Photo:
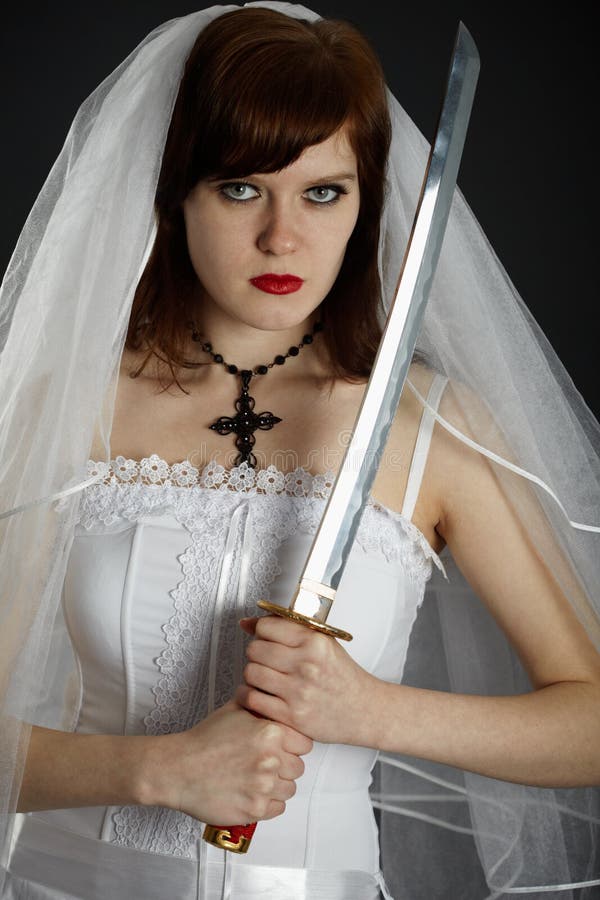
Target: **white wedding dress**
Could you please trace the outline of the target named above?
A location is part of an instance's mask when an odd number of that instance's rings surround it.
[[[63,594],[64,617],[74,650],[80,711],[71,729],[81,733],[157,734],[186,729],[229,698],[242,677],[245,639],[237,623],[241,616],[254,614],[260,598],[288,604],[325,505],[333,477],[309,474],[303,468],[284,475],[274,467],[256,471],[243,465],[228,471],[211,462],[200,472],[187,462],[170,466],[153,455],[139,462],[118,458],[110,464],[90,462],[90,471],[105,477],[84,491]],[[315,744],[283,816],[259,824],[247,855],[226,854],[200,840],[203,824],[178,811],[156,807],[93,807],[17,814],[4,897],[8,900],[135,900],[188,900],[229,897],[239,900],[376,900],[385,889],[380,873],[377,829],[368,793],[376,752],[363,747]],[[433,419],[424,413],[412,462],[402,515],[369,500],[328,621],[355,635],[347,650],[360,665],[383,680],[401,680],[411,629],[433,565],[442,565],[426,540],[410,521],[425,466]],[[435,379],[428,400],[436,408],[445,381]]]

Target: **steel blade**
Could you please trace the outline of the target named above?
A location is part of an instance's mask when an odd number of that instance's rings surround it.
[[[479,55],[475,44],[465,25],[459,24],[443,103],[406,252],[403,261],[395,295],[372,370],[346,451],[301,576],[297,592],[289,609],[316,622],[325,622],[343,572],[380,460],[408,372],[440,252],[453,196],[479,71]]]

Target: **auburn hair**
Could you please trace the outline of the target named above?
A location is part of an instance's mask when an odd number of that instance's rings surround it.
[[[324,141],[344,126],[357,160],[360,195],[358,218],[337,279],[320,306],[325,327],[323,335],[331,359],[334,376],[361,381],[369,375],[381,337],[381,288],[377,265],[380,219],[384,198],[385,170],[391,136],[384,75],[379,61],[365,37],[348,22],[322,19],[308,23],[273,10],[255,7],[235,10],[215,19],[201,31],[186,62],[166,140],[155,200],[157,231],[154,246],[135,293],[126,342],[128,348],[148,353],[134,375],[139,374],[153,355],[167,362],[176,383],[178,367],[185,365],[184,351],[197,302],[197,277],[188,254],[182,203],[194,186],[203,178],[231,178],[278,171],[293,163],[307,147]]]

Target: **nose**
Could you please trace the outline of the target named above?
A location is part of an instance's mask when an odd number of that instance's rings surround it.
[[[280,256],[292,253],[298,248],[299,236],[298,224],[295,220],[293,210],[274,205],[266,211],[264,220],[262,221],[258,238],[258,247],[263,252]]]

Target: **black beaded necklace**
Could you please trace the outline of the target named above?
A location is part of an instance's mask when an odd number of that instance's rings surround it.
[[[239,452],[235,462],[236,466],[244,462],[254,469],[257,463],[256,458],[252,452],[256,439],[254,433],[257,429],[268,430],[283,420],[270,412],[254,413],[255,399],[248,394],[251,378],[257,375],[266,375],[273,366],[282,366],[288,358],[297,356],[303,346],[312,344],[314,335],[323,330],[323,321],[317,321],[314,325],[311,333],[305,334],[299,344],[290,347],[285,355],[277,355],[271,363],[258,365],[251,369],[240,369],[235,365],[226,363],[222,355],[214,352],[211,343],[204,341],[196,327],[192,325],[192,340],[201,344],[201,349],[212,356],[214,362],[223,365],[227,372],[241,378],[241,395],[235,402],[236,416],[222,416],[210,425],[211,430],[225,436],[233,432],[236,434],[235,445]]]

